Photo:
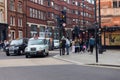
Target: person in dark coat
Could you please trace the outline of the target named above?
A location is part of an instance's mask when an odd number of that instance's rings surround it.
[[[62,55],[65,55],[65,53],[66,41],[64,35],[61,40],[61,45],[62,51]]]
[[[95,44],[95,40],[92,35],[91,38],[89,40],[90,52],[93,53],[93,49]]]

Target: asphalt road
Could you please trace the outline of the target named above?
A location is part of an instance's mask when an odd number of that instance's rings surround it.
[[[76,65],[51,65],[49,66],[34,66],[18,67],[6,67],[0,68],[0,80],[120,80],[120,70],[114,69],[101,68],[93,67],[80,66]]]
[[[0,53],[0,80],[120,80],[120,69],[107,68],[101,67],[86,66],[80,65],[76,65],[72,63],[67,62],[55,59],[51,57],[57,54],[56,51],[51,51],[52,54],[48,57],[42,58],[33,58],[27,59],[23,56],[9,56],[9,57],[4,54],[5,53]]]

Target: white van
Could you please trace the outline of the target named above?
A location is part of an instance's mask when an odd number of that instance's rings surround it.
[[[26,48],[25,47],[25,52],[26,58],[28,58],[32,56],[48,56],[49,54],[49,47],[47,43],[47,40],[44,38],[36,37],[38,38],[31,38],[28,40],[28,44]]]

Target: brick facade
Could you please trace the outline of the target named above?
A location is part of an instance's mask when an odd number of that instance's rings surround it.
[[[58,34],[59,34],[57,28],[57,21],[56,17],[59,16],[61,17],[61,11],[66,9],[67,15],[67,22],[65,28],[66,32],[68,32],[68,36],[71,37],[71,31],[74,25],[78,25],[83,28],[84,26],[87,27],[91,26],[93,24],[94,20],[94,5],[85,0],[84,3],[84,10],[82,4],[83,4],[82,0],[67,0],[67,2],[63,0],[7,0],[8,6],[8,19],[9,29],[10,39],[14,39],[19,38],[21,37],[19,31],[21,31],[23,35],[21,36],[26,37],[30,37],[34,36],[34,34],[38,33],[40,37],[41,36],[45,37],[47,33],[47,37],[52,37],[57,38]],[[22,3],[22,13],[20,12],[18,12],[18,4],[19,2]],[[16,1],[14,2],[14,6],[15,6],[13,10],[10,10],[10,5],[13,5],[9,2],[11,1]],[[18,26],[18,18],[21,18],[22,20],[22,26]],[[13,19],[13,22],[10,21]],[[9,17],[13,17],[12,19]],[[83,21],[84,19],[84,23],[83,25]],[[83,16],[84,14],[84,18]],[[15,23],[14,21],[15,19]],[[11,24],[12,22],[12,26]]]
[[[26,28],[25,30],[26,26],[26,0],[7,0],[7,15],[8,13],[7,17],[8,19],[7,20],[9,27],[8,26],[9,32],[8,30],[9,36],[9,38],[8,36],[9,40],[11,40],[19,38],[23,38],[26,37],[25,32]]]
[[[116,46],[120,46],[120,5],[119,7],[120,3],[119,0],[101,0],[100,4],[101,8],[100,11],[101,9],[101,27],[104,29],[102,35],[101,34],[102,38],[102,45],[111,46],[113,46],[112,49],[113,47],[116,48],[114,47],[119,48]]]

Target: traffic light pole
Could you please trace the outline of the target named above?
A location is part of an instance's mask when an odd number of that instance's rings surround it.
[[[61,29],[61,19],[59,15],[57,18],[57,26],[59,30],[59,39],[60,47],[59,45],[60,57],[61,55],[61,31],[60,33]]]
[[[59,38],[60,48],[59,46],[60,55],[61,57],[61,34],[60,30],[61,32],[61,27],[59,27]]]

